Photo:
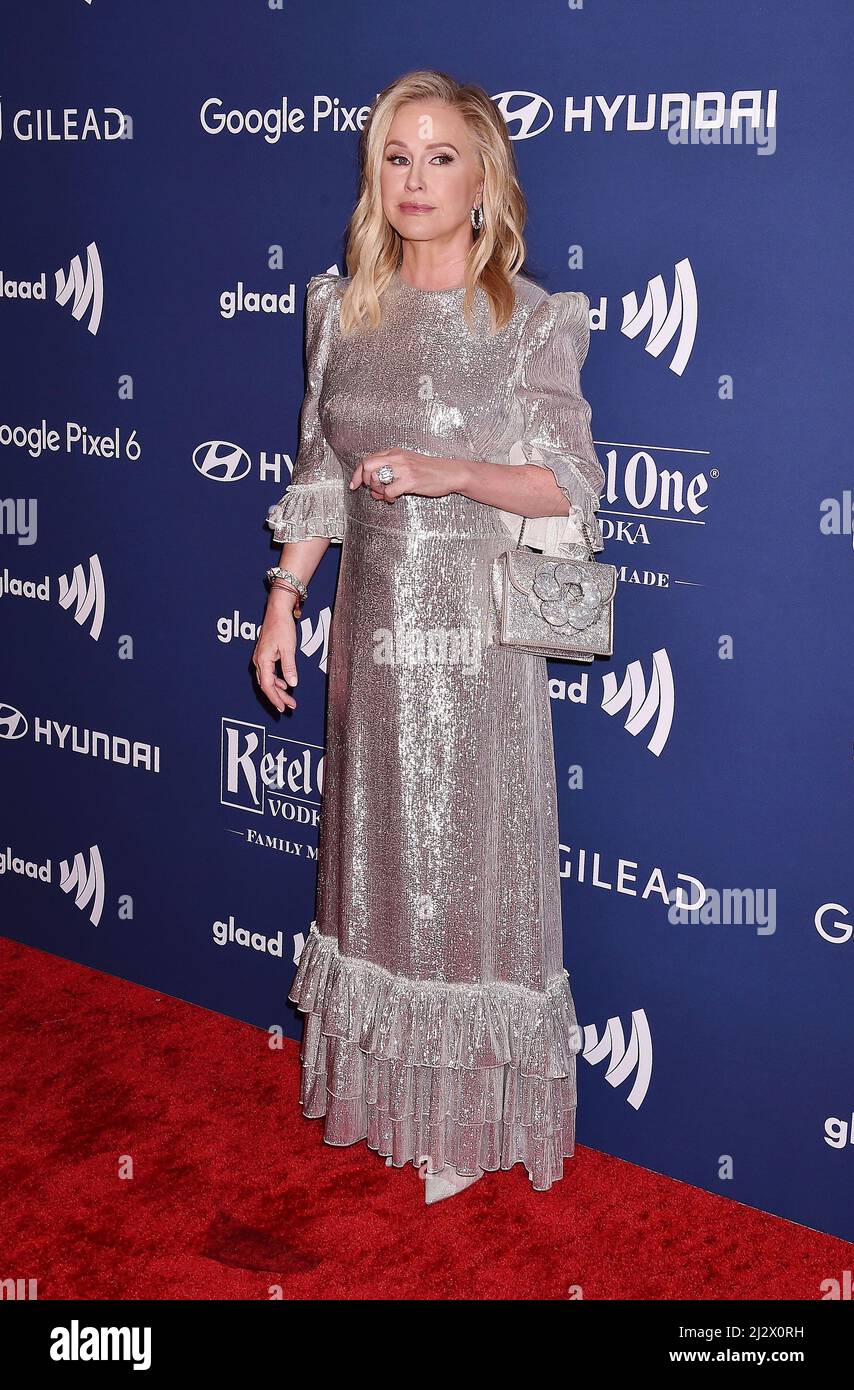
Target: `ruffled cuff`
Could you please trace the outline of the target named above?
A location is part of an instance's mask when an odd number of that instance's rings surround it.
[[[595,553],[604,549],[604,540],[598,515],[599,499],[573,461],[574,455],[543,455],[537,446],[519,440],[511,449],[507,461],[511,465],[529,464],[549,468],[570,505],[570,515],[526,518],[522,544],[547,554],[560,555],[563,544],[588,546]],[[504,527],[517,542],[523,519],[520,515],[501,509],[499,515]]]
[[[344,541],[345,517],[343,483],[342,479],[290,484],[282,498],[268,510],[266,523],[273,531],[274,541],[284,543],[325,536],[334,541]]]
[[[592,530],[596,521],[595,516],[599,503],[598,494],[594,493],[587,479],[591,465],[583,459],[571,454],[543,454],[537,449],[531,450],[524,441],[522,445],[528,463],[546,467],[552,471],[558,486],[573,510],[576,522],[583,521]]]

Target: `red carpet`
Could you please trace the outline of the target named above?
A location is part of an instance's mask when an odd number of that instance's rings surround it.
[[[363,1145],[338,1150],[322,1143],[322,1121],[306,1121],[298,1110],[298,1045],[272,1052],[264,1031],[1,938],[4,1022],[0,1066],[3,1125],[0,1277],[37,1278],[39,1300],[72,1298],[260,1300],[279,1284],[286,1299],[565,1299],[578,1286],[586,1299],[820,1299],[820,1281],[851,1266],[852,1246],[580,1146],[550,1193],[534,1193],[523,1168],[486,1176],[463,1195],[426,1209],[416,1169],[392,1170]],[[119,1176],[130,1159],[134,1175]]]

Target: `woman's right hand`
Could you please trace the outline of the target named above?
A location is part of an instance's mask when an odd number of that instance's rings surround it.
[[[296,686],[298,681],[295,658],[296,644],[296,628],[293,609],[298,600],[296,593],[274,585],[270,590],[260,633],[252,658],[259,687],[279,712],[283,712],[286,706],[295,709],[297,702],[288,691],[288,686]],[[277,659],[281,662],[283,677],[277,675],[275,669]]]

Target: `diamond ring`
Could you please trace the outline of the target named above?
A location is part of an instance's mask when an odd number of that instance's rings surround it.
[[[395,480],[395,473],[390,465],[386,464],[377,469],[376,476],[377,480],[383,484],[388,484]]]

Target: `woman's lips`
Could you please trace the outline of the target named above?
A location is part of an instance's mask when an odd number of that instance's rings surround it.
[[[432,206],[412,204],[405,203],[400,205],[401,212],[410,213],[425,213],[434,210]]]

